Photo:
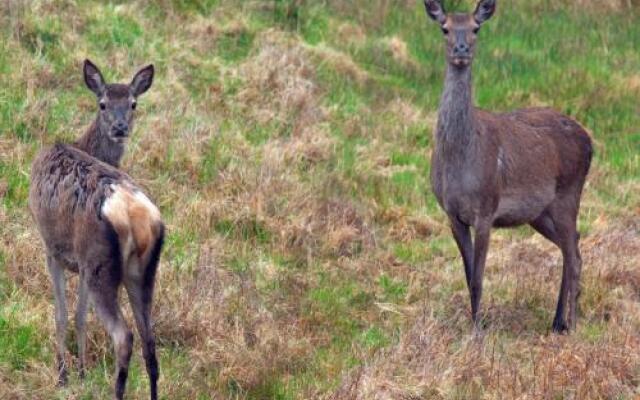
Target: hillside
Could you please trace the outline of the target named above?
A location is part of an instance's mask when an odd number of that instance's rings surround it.
[[[640,5],[634,0],[591,1],[499,0],[497,15],[481,30],[474,69],[475,99],[481,108],[503,111],[529,106],[552,106],[576,118],[592,133],[597,149],[583,198],[580,220],[584,266],[577,332],[567,337],[550,334],[561,274],[561,252],[529,228],[495,231],[488,254],[483,305],[487,328],[482,340],[472,335],[463,267],[446,221],[429,188],[430,153],[445,66],[443,38],[437,26],[428,21],[420,1],[397,0],[149,1],[6,0],[0,7],[0,399],[85,399],[110,397],[113,366],[111,342],[92,312],[88,319],[89,372],[83,383],[72,368],[69,387],[56,389],[53,296],[40,239],[27,208],[30,163],[42,146],[79,137],[95,115],[95,98],[84,85],[80,68],[85,57],[99,65],[108,81],[129,81],[137,68],[153,61],[157,70],[154,85],[139,101],[139,111],[123,167],[155,199],[167,224],[168,235],[160,266],[154,314],[161,374],[159,391],[164,399],[635,399],[640,393]],[[137,336],[127,388],[128,398],[147,398],[148,385]],[[68,280],[70,322],[75,305],[77,276]],[[453,9],[471,10],[472,1],[454,1]],[[70,323],[68,346],[75,355],[74,332]]]

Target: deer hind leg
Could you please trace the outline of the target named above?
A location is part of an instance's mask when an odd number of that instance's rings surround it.
[[[150,389],[150,396],[152,400],[157,400],[157,383],[159,375],[159,369],[155,347],[155,340],[152,325],[151,313],[153,297],[153,293],[155,285],[155,278],[164,237],[163,227],[159,233],[151,252],[142,257],[146,262],[141,275],[137,274],[126,274],[124,280],[138,330],[142,343],[143,356],[145,360],[146,368],[149,379]],[[137,257],[132,259],[130,262],[140,263],[141,259]],[[129,268],[126,270],[130,271],[133,269]]]
[[[132,351],[133,343],[133,336],[125,321],[118,303],[118,285],[110,282],[100,282],[100,285],[92,285],[91,280],[89,283],[89,291],[92,298],[95,310],[99,318],[112,338],[114,345],[116,364],[115,398],[119,400],[123,398],[128,373],[128,369]]]
[[[549,214],[545,210],[540,216],[530,223],[533,228],[544,237],[561,248],[561,243],[558,236],[553,220]]]
[[[143,355],[149,380],[150,388],[150,396],[152,400],[157,399],[157,382],[159,375],[159,371],[155,347],[155,340],[153,332],[151,318],[152,294],[153,286],[150,287],[140,280],[132,281],[127,280],[125,284],[139,334],[141,338]]]
[[[560,333],[571,329],[575,329],[576,308],[577,300],[579,293],[579,284],[581,269],[581,259],[578,248],[578,235],[576,227],[577,212],[571,203],[566,198],[564,204],[560,202],[551,208],[551,216],[557,237],[558,244],[562,252],[563,260],[563,268],[561,285],[555,317],[552,327],[554,332]],[[569,310],[568,315],[568,323],[565,315],[566,313],[567,301]]]
[[[572,262],[571,278],[569,288],[569,295],[568,316],[567,320],[569,329],[575,332],[577,321],[577,304],[581,291],[580,283],[582,267],[582,259],[579,248],[580,235],[577,231],[577,222],[575,217],[572,225],[573,227],[573,235],[572,235],[568,252],[571,256]]]
[[[65,343],[66,339],[67,319],[67,315],[65,291],[66,281],[63,268],[52,256],[47,255],[47,267],[49,271],[53,285],[55,302],[56,345],[57,343],[56,356],[56,361],[58,372],[58,385],[62,386],[66,385],[68,372],[65,361],[66,347]]]
[[[78,347],[78,360],[79,376],[82,380],[85,376],[86,356],[86,318],[88,307],[88,289],[84,271],[80,269],[78,302],[75,315],[75,322],[76,336]]]

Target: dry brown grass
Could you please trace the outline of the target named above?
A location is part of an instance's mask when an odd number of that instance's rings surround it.
[[[398,343],[346,377],[340,387],[330,398],[335,399],[429,399],[472,398],[484,399],[633,398],[637,393],[640,340],[637,334],[640,323],[637,267],[640,263],[640,221],[636,218],[623,225],[595,232],[583,241],[581,246],[584,260],[583,277],[582,314],[577,333],[569,336],[553,335],[531,329],[535,322],[531,317],[534,308],[526,304],[539,296],[545,307],[552,307],[555,299],[546,297],[555,291],[558,275],[558,256],[548,259],[549,244],[540,249],[538,237],[505,246],[493,246],[493,255],[489,260],[485,309],[490,322],[489,327],[481,336],[465,333],[467,316],[458,314],[465,308],[466,298],[453,301],[449,320],[435,317],[429,304],[416,315],[416,320],[401,337]],[[490,293],[499,286],[507,287],[511,294],[506,304],[494,304],[497,298]],[[602,325],[601,331],[591,333],[585,325]]]
[[[225,257],[222,243],[218,240],[209,240],[201,246],[196,268],[190,277],[176,281],[164,278],[164,282],[169,282],[159,288],[156,329],[158,337],[188,349],[191,369],[204,372],[214,370],[218,371],[218,379],[223,382],[232,381],[244,389],[256,387],[269,377],[304,361],[309,352],[308,342],[296,328],[296,324],[290,324],[286,321],[276,319],[269,310],[255,287],[255,276],[237,276],[224,267]],[[180,291],[183,296],[168,295]],[[175,315],[181,315],[177,321]]]
[[[0,3],[2,18],[27,14],[27,20],[11,25],[8,46],[17,59],[9,77],[0,77],[25,99],[16,123],[22,123],[32,139],[22,139],[12,132],[0,135],[0,159],[23,177],[28,176],[30,160],[39,147],[58,139],[70,140],[80,134],[95,109],[94,99],[81,88],[80,61],[90,55],[117,80],[127,80],[134,67],[157,59],[158,76],[151,91],[140,101],[140,114],[123,168],[143,185],[162,209],[169,235],[161,261],[154,312],[161,364],[160,390],[166,398],[205,398],[364,399],[550,399],[633,398],[638,395],[640,356],[639,206],[626,204],[640,188],[637,180],[617,181],[614,169],[598,159],[590,177],[582,207],[584,272],[579,331],[569,337],[548,334],[561,272],[559,250],[527,230],[494,234],[488,263],[484,307],[489,327],[481,340],[470,335],[468,300],[460,261],[444,217],[428,200],[429,140],[422,140],[435,126],[435,108],[423,108],[410,88],[389,88],[356,57],[372,47],[370,58],[382,57],[402,71],[415,72],[417,58],[405,36],[377,32],[394,6],[413,11],[416,2],[376,1],[360,8],[356,2],[330,2],[333,12],[351,15],[349,22],[330,16],[329,27],[346,46],[335,46],[328,40],[310,46],[296,33],[258,24],[246,14],[272,11],[271,4],[223,2],[206,17],[165,0],[162,28],[153,21],[140,22],[150,43],[134,42],[132,48],[115,47],[93,54],[82,33],[104,6],[79,2],[33,2],[33,12],[17,1]],[[0,399],[103,398],[110,396],[111,343],[91,312],[89,319],[90,380],[60,390],[55,388],[53,304],[41,246],[22,197],[8,207],[0,204],[0,250],[5,267],[0,273],[13,293],[0,293],[2,311],[12,311],[12,324],[36,327],[32,344],[40,350],[17,369],[0,363]],[[56,66],[26,49],[43,23],[40,15],[67,21],[56,41],[62,57]],[[322,72],[343,78],[357,105],[349,114],[327,100],[336,89]],[[231,62],[217,53],[225,39],[252,36],[247,55]],[[146,398],[146,384],[137,341],[129,397]],[[113,21],[137,20],[151,2],[120,4],[112,8]],[[0,176],[0,202],[9,199],[10,176]],[[546,101],[528,93],[512,91],[513,101]],[[624,75],[616,89],[636,87],[634,75]],[[70,311],[75,307],[76,277],[68,287]],[[407,185],[393,183],[401,174],[414,174]],[[61,95],[71,89],[83,94],[69,99]],[[581,108],[594,99],[572,99]],[[598,155],[607,150],[604,141],[598,143]]]
[[[313,103],[316,99],[317,86],[314,81],[314,68],[309,60],[303,47],[292,37],[277,31],[269,31],[260,36],[258,47],[259,53],[240,66],[238,73],[245,80],[245,85],[238,95],[238,100],[250,113],[254,115],[259,123],[265,123],[274,119],[281,121],[287,121],[293,113],[301,121],[297,121],[293,124],[309,124],[307,120],[317,118],[317,105]]]

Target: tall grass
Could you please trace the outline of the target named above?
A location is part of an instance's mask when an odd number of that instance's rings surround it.
[[[639,239],[640,59],[640,27],[636,2],[501,1],[496,16],[481,30],[474,70],[474,92],[477,106],[498,111],[530,106],[552,106],[576,118],[588,128],[596,143],[596,158],[586,187],[580,220],[585,265],[578,332],[566,338],[548,334],[560,278],[559,251],[526,228],[494,234],[485,278],[487,333],[480,343],[471,337],[465,283],[457,250],[428,184],[432,136],[444,73],[443,39],[439,29],[426,18],[421,2],[380,0],[366,1],[139,1],[129,2],[8,0],[0,5],[0,388],[0,398],[101,398],[110,396],[113,364],[109,339],[93,316],[89,322],[89,375],[83,383],[73,374],[69,388],[55,389],[53,303],[39,238],[26,207],[30,161],[43,146],[78,137],[94,116],[96,102],[81,80],[80,65],[85,56],[99,64],[109,81],[128,81],[137,67],[153,61],[158,71],[153,88],[140,99],[137,122],[123,168],[147,189],[161,209],[169,230],[161,263],[154,317],[161,371],[160,390],[164,398],[300,399],[317,398],[635,398],[640,378]],[[131,398],[147,397],[147,383],[137,346],[127,391]],[[464,11],[474,7],[470,1],[447,2],[448,9]],[[71,276],[68,296],[73,310],[76,278]]]

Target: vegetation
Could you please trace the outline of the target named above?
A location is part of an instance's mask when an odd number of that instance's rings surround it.
[[[165,399],[466,399],[470,398],[569,399],[633,399],[640,394],[640,74],[640,22],[636,0],[582,1],[515,0],[499,2],[497,14],[481,31],[474,72],[476,103],[483,108],[507,111],[519,107],[548,105],[574,116],[594,134],[596,155],[583,200],[580,222],[584,268],[577,333],[567,336],[549,334],[561,273],[559,250],[527,228],[494,233],[487,266],[483,304],[488,327],[482,340],[472,336],[462,262],[428,184],[430,150],[444,71],[443,38],[435,25],[428,23],[420,1],[180,0],[117,2],[59,0],[5,0],[0,7],[0,399],[109,398],[113,364],[110,341],[93,315],[89,315],[88,376],[82,383],[73,369],[68,388],[55,389],[53,300],[39,236],[27,210],[29,163],[42,146],[79,137],[92,118],[96,104],[81,78],[81,62],[86,56],[98,64],[111,82],[129,79],[137,67],[153,61],[157,72],[154,86],[140,101],[137,123],[123,166],[158,202],[169,229],[161,264],[154,312],[161,370],[160,391]],[[145,398],[148,388],[137,339],[127,391],[129,398]],[[75,307],[76,276],[67,285],[71,311]],[[469,10],[472,1],[446,2],[452,9]],[[72,333],[68,347],[76,350]]]

